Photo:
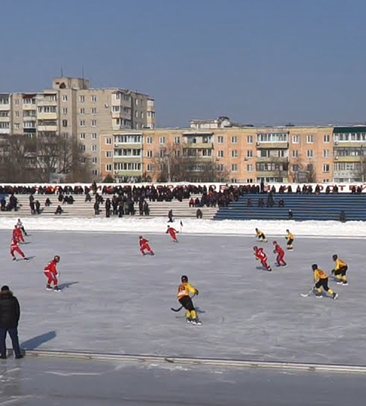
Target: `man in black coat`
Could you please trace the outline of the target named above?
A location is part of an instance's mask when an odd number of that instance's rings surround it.
[[[7,331],[11,337],[15,358],[19,359],[24,357],[21,354],[18,337],[18,324],[20,316],[20,308],[19,303],[17,299],[10,290],[8,286],[4,285],[1,289],[0,294],[0,358],[5,360],[7,356],[6,349],[6,337]]]

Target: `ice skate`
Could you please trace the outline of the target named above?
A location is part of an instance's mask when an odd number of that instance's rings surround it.
[[[46,285],[46,290],[50,291],[54,289],[49,285]]]

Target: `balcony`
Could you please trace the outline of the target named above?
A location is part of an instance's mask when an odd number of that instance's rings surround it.
[[[366,160],[366,157],[364,156],[335,156],[334,158],[334,162],[361,162],[362,160]]]
[[[10,104],[0,104],[0,111],[6,111],[10,110]]]
[[[10,117],[8,116],[0,116],[0,122],[10,122]]]
[[[186,142],[182,145],[184,145],[184,148],[197,149],[212,149],[214,148],[214,144],[211,142],[203,143],[205,142],[197,143],[190,142]]]
[[[288,178],[288,171],[283,170],[283,171],[278,170],[268,171],[262,171],[256,170],[256,172],[257,178],[268,177],[277,177]]]
[[[57,112],[53,112],[47,113],[41,112],[40,114],[38,111],[37,115],[37,119],[40,120],[57,120],[58,117]]]
[[[289,161],[288,157],[257,157],[257,162],[274,163],[282,163],[284,164],[289,162]]]
[[[112,119],[125,119],[130,120],[132,119],[131,110],[130,111],[130,112],[121,111],[117,112],[112,111]]]
[[[54,132],[58,131],[58,126],[56,125],[44,125],[40,124],[42,125],[38,125],[37,129],[39,130],[37,131],[47,132],[49,131]]]
[[[29,111],[34,110],[35,112],[37,108],[36,104],[28,103],[24,104],[23,105],[23,110]]]
[[[32,121],[36,121],[37,119],[37,117],[35,116],[24,116],[23,119],[23,121],[27,122]]]
[[[288,141],[272,142],[259,142],[259,141],[256,143],[257,149],[287,149],[289,148],[289,144]]]
[[[10,128],[0,128],[0,134],[9,134],[10,132]]]

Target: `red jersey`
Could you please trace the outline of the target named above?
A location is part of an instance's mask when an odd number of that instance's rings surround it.
[[[277,244],[275,246],[275,250],[274,250],[277,254],[282,255],[284,254],[284,252],[282,248]]]
[[[268,260],[267,259],[267,255],[264,253],[263,248],[259,248],[255,251],[255,255],[259,260],[264,261]]]
[[[12,240],[11,241],[11,249],[19,248],[18,247],[18,240],[17,238],[13,236]]]
[[[19,228],[14,228],[13,231],[13,238],[15,238],[19,241],[22,236],[22,230]]]
[[[143,238],[141,240],[140,238],[139,244],[140,242],[140,247],[144,246],[144,245],[148,244],[149,241],[147,239]]]
[[[173,237],[175,237],[177,232],[174,228],[171,227],[167,229],[166,233],[169,233],[171,237],[175,238]]]
[[[56,275],[58,273],[57,270],[56,266],[57,262],[55,260],[51,260],[53,261],[50,261],[44,269],[45,272],[49,272]]]

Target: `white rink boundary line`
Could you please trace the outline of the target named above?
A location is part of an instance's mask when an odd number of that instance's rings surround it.
[[[182,364],[208,366],[223,367],[250,368],[267,368],[281,370],[287,370],[309,372],[327,372],[350,373],[361,373],[366,374],[366,366],[341,365],[302,363],[280,362],[248,361],[242,360],[219,359],[201,358],[173,357],[164,356],[132,355],[106,354],[82,352],[53,351],[37,350],[27,350],[26,353],[28,357],[64,358],[82,360],[110,361],[156,363]]]

